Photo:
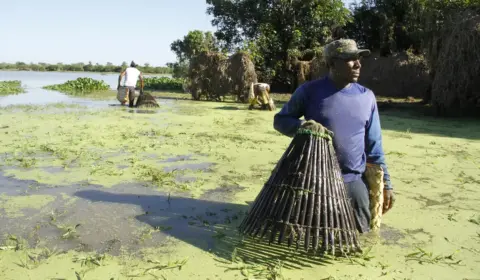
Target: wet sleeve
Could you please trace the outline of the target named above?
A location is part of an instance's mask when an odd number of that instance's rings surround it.
[[[292,95],[290,99],[274,117],[274,121],[273,123],[274,129],[286,136],[293,137],[298,129],[304,121],[299,119],[304,115],[305,97],[306,93],[303,86],[300,86]]]
[[[390,175],[385,161],[385,157],[382,144],[382,134],[380,120],[376,100],[374,96],[374,102],[373,106],[370,119],[366,128],[366,135],[365,144],[366,150],[367,162],[380,165],[384,172],[384,177],[385,189],[393,189],[390,178]]]

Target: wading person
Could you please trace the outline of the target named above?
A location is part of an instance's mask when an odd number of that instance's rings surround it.
[[[266,83],[252,83],[250,88],[249,97],[249,104],[250,102],[249,110],[250,110],[254,109],[255,105],[259,104],[262,110],[264,110],[268,109],[271,111],[275,110],[275,106],[272,99],[271,99],[269,95],[270,89],[270,85]]]
[[[299,127],[333,133],[333,142],[344,180],[348,196],[351,200],[354,211],[355,221],[359,232],[364,233],[370,231],[370,221],[371,217],[370,208],[369,190],[364,174],[367,163],[381,166],[384,172],[383,213],[385,213],[393,207],[394,197],[392,186],[386,164],[382,144],[381,126],[375,97],[372,91],[357,83],[360,73],[360,58],[370,54],[370,50],[358,49],[355,41],[344,39],[331,42],[324,48],[324,57],[330,72],[323,78],[302,84],[293,94],[290,99],[274,117],[274,129],[287,136],[293,137]],[[299,120],[303,115],[306,121]]]
[[[134,101],[136,96],[135,91],[137,83],[139,79],[141,83],[140,94],[143,94],[144,82],[143,77],[141,71],[140,71],[136,68],[137,66],[133,60],[130,65],[130,67],[126,68],[119,76],[117,88],[117,92],[120,88],[120,84],[123,77],[125,76],[125,80],[124,84],[126,88],[126,94],[128,97],[129,103],[129,107],[133,107],[134,105]]]

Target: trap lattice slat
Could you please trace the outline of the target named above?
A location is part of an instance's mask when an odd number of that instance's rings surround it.
[[[297,249],[302,245],[306,251],[313,250],[317,252],[334,254],[338,251],[342,254],[361,252],[354,220],[353,209],[347,196],[336,154],[329,135],[313,133],[308,130],[301,129],[293,139],[289,146],[275,167],[270,177],[255,200],[248,214],[242,222],[239,228],[241,233],[254,237],[267,238],[270,243],[275,242],[281,244],[286,241],[289,247],[295,242]]]
[[[147,93],[142,93],[138,98],[136,103],[136,107],[159,107],[158,102],[157,104],[156,100],[151,94]]]

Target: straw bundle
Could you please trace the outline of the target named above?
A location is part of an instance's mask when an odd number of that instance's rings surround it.
[[[379,165],[367,163],[365,174],[369,187],[370,204],[371,220],[370,224],[370,228],[374,230],[379,230],[381,225],[381,220],[383,212],[383,199],[384,181],[383,183],[384,176],[384,172],[381,166]]]
[[[231,79],[230,84],[230,88],[232,92],[237,98],[238,101],[243,102],[248,102],[248,94],[251,83],[257,83],[257,75],[255,71],[255,67],[253,63],[248,54],[241,52],[237,52],[231,56],[228,60],[228,74]]]
[[[357,235],[353,214],[353,209],[348,199],[330,135],[300,128],[296,135],[273,171],[272,174],[255,200],[249,213],[245,218],[239,228],[241,233],[255,237],[259,235],[263,238],[268,234],[269,244],[276,240],[280,244],[287,240],[290,247],[295,241],[297,249],[303,244],[305,250],[330,254],[334,255],[339,252],[343,254],[353,253],[361,251]]]
[[[276,109],[276,107],[272,97],[269,97],[268,107],[270,111],[275,111]]]
[[[144,93],[139,96],[136,103],[136,107],[159,107],[159,105],[156,101],[154,97],[148,93]]]
[[[227,59],[223,54],[214,52],[201,52],[191,60],[188,75],[188,82],[190,91],[194,100],[200,100],[202,96],[209,100],[221,101],[221,97],[227,95],[229,88],[229,78],[226,74],[228,63]]]
[[[328,74],[329,70],[324,59],[322,57],[318,56],[314,58],[313,58],[311,62],[310,73],[309,80],[314,80],[322,77]]]
[[[311,70],[311,61],[301,61],[295,58],[293,66],[294,80],[295,87],[298,87],[307,81],[311,80],[310,76]]]
[[[437,110],[440,115],[477,115],[480,111],[480,82],[478,78],[480,71],[480,67],[478,63],[480,59],[480,14],[477,10],[460,12],[451,19],[445,25],[441,39],[442,45],[438,54],[438,58],[435,62],[435,76],[432,85],[432,90],[431,103]]]

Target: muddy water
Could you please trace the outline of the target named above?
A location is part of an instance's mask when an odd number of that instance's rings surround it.
[[[428,120],[429,131],[422,130],[423,121],[396,115],[383,114],[384,144],[397,198],[394,208],[383,218],[381,231],[377,234],[361,236],[366,254],[353,260],[320,258],[287,248],[237,236],[236,227],[262,187],[291,139],[276,134],[271,125],[272,113],[243,110],[228,110],[216,103],[179,101],[172,101],[153,114],[111,106],[88,110],[83,106],[10,106],[0,112],[0,159],[0,234],[14,234],[27,240],[30,246],[23,250],[0,250],[0,279],[76,279],[75,272],[87,273],[83,279],[240,279],[273,279],[272,274],[281,274],[287,279],[419,279],[476,279],[480,273],[480,235],[479,188],[480,128],[478,123],[465,123],[462,127],[446,120]],[[26,255],[36,253],[46,247],[66,250],[65,254],[52,256],[38,264],[29,262],[29,267],[20,266]],[[95,256],[95,252],[108,252],[111,257],[100,265],[88,268],[77,262],[77,258]],[[149,269],[185,259],[189,259],[181,270],[163,269],[153,272]],[[420,249],[428,253],[421,256]]]
[[[120,249],[132,251],[161,244],[167,240],[168,235],[210,251],[214,244],[212,237],[217,227],[229,228],[246,212],[245,206],[227,202],[232,199],[233,192],[226,192],[222,188],[208,192],[200,199],[193,199],[187,195],[164,193],[147,188],[139,184],[121,184],[107,190],[99,186],[83,184],[61,187],[50,186],[31,181],[24,181],[0,175],[0,194],[11,199],[28,196],[33,198],[45,196],[53,197],[53,201],[42,207],[40,212],[35,207],[35,201],[23,208],[18,209],[23,220],[19,216],[11,217],[4,212],[0,217],[0,235],[14,234],[27,240],[31,246],[43,246],[65,250],[70,250],[106,252],[115,255],[120,253]],[[75,233],[67,234],[68,228],[75,228]]]
[[[118,74],[109,74],[73,72],[46,72],[24,71],[0,71],[0,81],[7,80],[20,80],[26,92],[22,94],[2,96],[0,98],[0,107],[16,105],[44,105],[57,103],[61,103],[83,105],[90,107],[102,108],[109,105],[117,105],[116,92],[112,91],[112,98],[109,100],[103,100],[84,98],[73,97],[54,91],[42,89],[44,86],[63,83],[69,80],[74,80],[80,77],[89,77],[98,80],[102,80],[109,84],[112,90],[116,89],[118,78]],[[168,75],[159,75],[162,76],[170,76]],[[145,75],[147,77],[153,75]]]

